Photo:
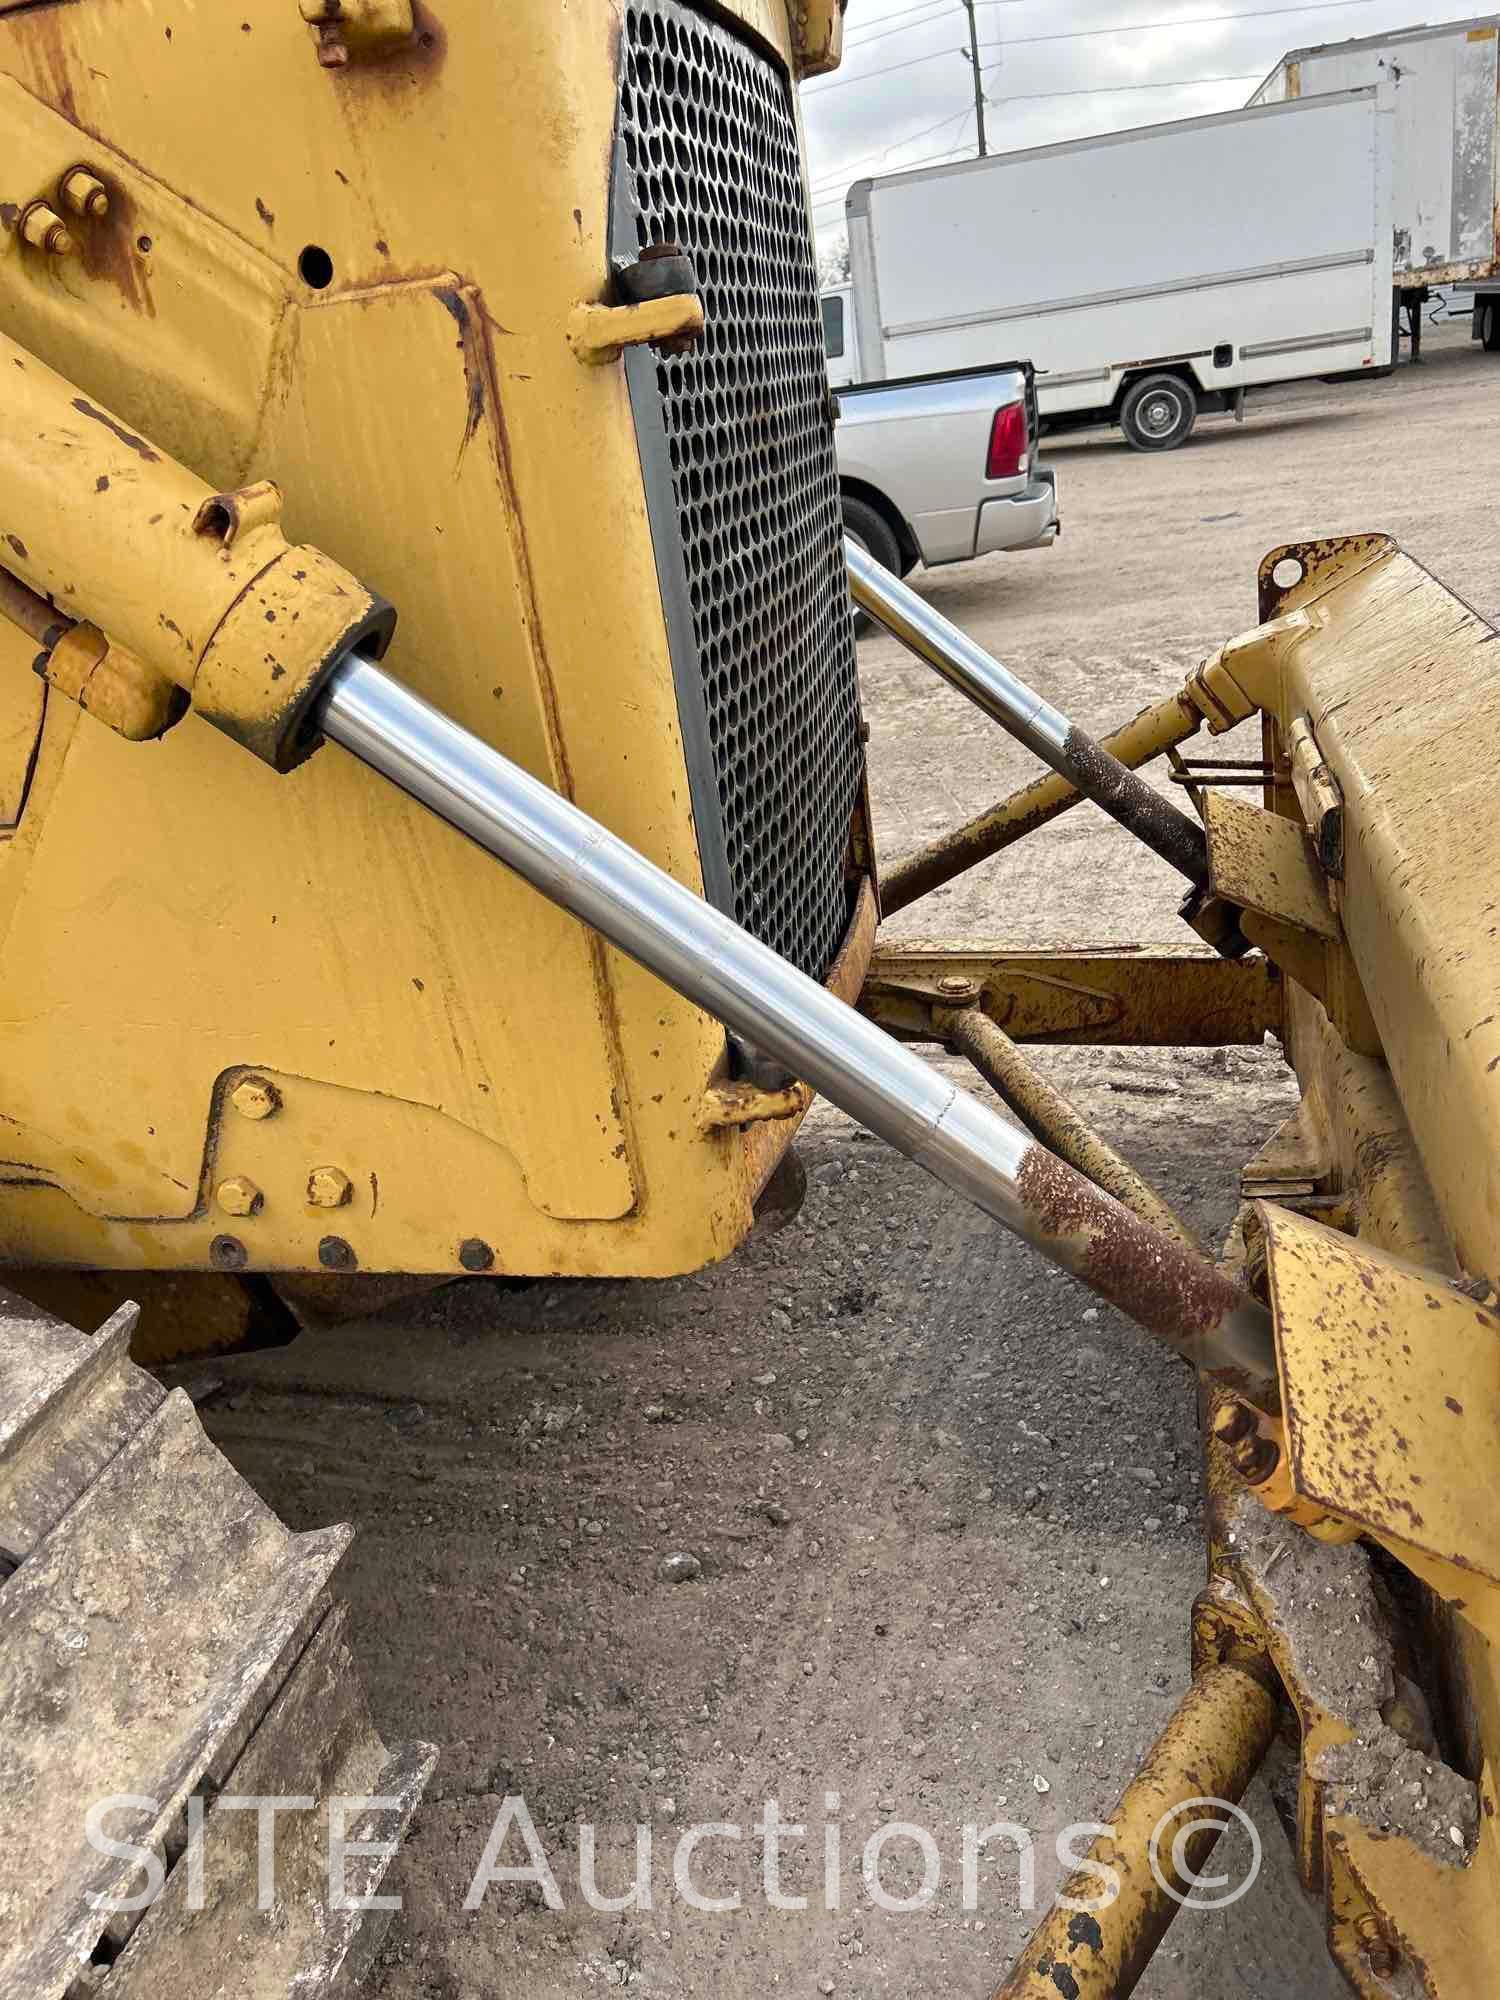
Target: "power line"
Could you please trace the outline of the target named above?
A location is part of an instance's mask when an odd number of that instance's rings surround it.
[[[1092,96],[1164,89],[1195,88],[1201,85],[1214,85],[1260,79],[1264,73],[1258,70],[1237,75],[1204,77],[1110,86],[1101,85],[1060,90],[1008,94],[988,101],[997,106],[1013,102],[1076,96]],[[997,64],[988,66],[991,71],[1001,66]]]
[[[1373,4],[1373,0],[1320,0],[1320,4],[1302,4],[1199,17],[1185,17],[1174,20],[1121,24],[1103,28],[1007,38],[1002,41],[983,44],[982,48],[1011,48],[1035,44],[1200,25],[1215,25],[1226,22],[1316,11],[1332,11],[1336,9]]]
[[[892,172],[905,172],[929,164],[954,161],[955,148],[950,147],[926,156],[898,164]],[[836,208],[842,210],[844,206],[845,196],[841,194],[812,201],[814,213]],[[965,146],[964,158],[970,157]]]
[[[837,173],[823,176],[811,184],[813,194],[834,186],[847,187],[854,170],[864,165],[883,161],[900,148],[913,143],[948,125],[968,116],[968,106],[925,127],[902,135],[881,150],[860,156]]]
[[[877,17],[868,30],[856,30],[845,37],[844,46],[846,52],[855,47],[862,47],[871,42],[928,25],[945,14],[951,14],[954,0],[923,0],[923,4],[903,11]],[[1024,0],[975,0],[976,7],[985,8],[1001,5],[1024,4]],[[911,21],[900,27],[885,27],[885,22],[903,20],[906,15],[919,15],[924,18]]]
[[[1014,102],[1046,100],[1065,97],[1117,94],[1164,89],[1192,88],[1258,79],[1262,73],[1257,71],[1233,76],[1218,76],[1110,86],[1099,86],[1027,93],[1014,93],[987,99],[988,104],[996,107]],[[919,160],[896,163],[891,172],[898,173],[948,157],[954,149],[950,149]],[[842,205],[842,196],[813,202],[815,211]],[[809,190],[815,195],[818,188],[837,185],[845,176],[840,175],[818,183]],[[909,136],[913,139],[924,135],[918,132]],[[966,116],[966,110],[953,116]]]
[[[1011,48],[1035,42],[1072,40],[1110,34],[1266,16],[1298,15],[1372,4],[1372,0],[1299,0],[1299,4],[1212,17],[1195,17],[1191,20],[1155,22],[1092,30],[1065,31],[1049,35],[1013,39],[984,45],[989,48]],[[803,87],[803,99],[815,98],[832,90],[870,81],[876,78],[948,56],[953,51],[941,49],[897,63],[824,82],[820,80]]]
[[[804,98],[820,96],[831,90],[867,82],[876,78],[944,57],[950,57],[955,51],[951,49],[943,49],[873,70],[863,71],[853,76],[836,78],[832,83],[821,83],[803,86],[802,94]]]
[[[949,0],[925,0],[923,7],[906,10],[908,14],[915,14],[924,17],[915,21],[907,19],[902,26],[887,27],[877,23],[868,31],[847,36],[843,44],[845,52],[891,35],[909,32],[951,11]],[[879,20],[901,20],[903,16],[893,15]]]

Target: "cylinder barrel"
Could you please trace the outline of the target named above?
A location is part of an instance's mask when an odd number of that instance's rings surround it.
[[[1274,1351],[1268,1312],[1203,1258],[1147,1224],[616,837],[359,654],[335,669],[316,708],[320,730],[508,865],[546,895],[952,1188],[1076,1275],[1198,1366],[1227,1374],[1254,1396],[1274,1395]]]
[[[1015,738],[1201,890],[1208,885],[1207,845],[1202,826],[1159,795],[1145,780],[1050,704],[847,537],[845,549],[852,594],[859,606]]]

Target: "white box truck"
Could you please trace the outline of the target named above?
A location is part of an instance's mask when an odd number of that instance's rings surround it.
[[[1403,300],[1411,310],[1414,354],[1420,350],[1420,307],[1428,287],[1463,285],[1472,291],[1473,332],[1491,352],[1500,348],[1500,16],[1428,26],[1288,52],[1252,97],[1252,104],[1281,103],[1369,85],[1387,85],[1393,93],[1393,280],[1397,305]]]
[[[1389,93],[1372,87],[1277,103],[860,181],[847,196],[856,382],[972,368],[1003,354],[1030,356],[1045,430],[1112,421],[1141,450],[1167,450],[1185,441],[1200,410],[1242,410],[1244,391],[1273,382],[1386,367],[1391,360],[1391,107]]]

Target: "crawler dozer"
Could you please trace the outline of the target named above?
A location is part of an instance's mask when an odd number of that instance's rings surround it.
[[[434,1756],[375,1733],[328,1588],[347,1534],[284,1530],[143,1363],[257,1336],[267,1319],[475,1273],[664,1275],[732,1253],[820,1091],[1177,1351],[1198,1376],[1208,1474],[1208,1579],[1188,1618],[1192,1687],[1100,1838],[1121,1892],[1086,1922],[1060,1905],[998,1989],[1013,2000],[1130,1993],[1213,1832],[1160,1856],[1150,1833],[1176,1803],[1238,1797],[1279,1736],[1295,1752],[1295,1861],[1351,1988],[1370,1999],[1486,2000],[1500,1988],[1493,1753],[1500,1742],[1500,1313],[1500,870],[1485,788],[1500,742],[1493,629],[1381,534],[1277,548],[1260,566],[1258,618],[1161,703],[1099,738],[1055,710],[841,537],[795,86],[839,61],[838,0],[240,0],[239,7],[0,0],[0,1257],[0,1988],[7,1996],[316,1993],[359,1975],[374,1932],[324,1893],[322,1849],[284,1834],[271,1909],[256,1907],[256,1817],[218,1804],[233,1795],[370,1796],[348,1891],[372,1892]],[[1217,1258],[1037,1072],[1027,1042],[1249,1046],[1274,1037],[1301,1081],[1300,1110],[1243,1168],[1240,1219]],[[1069,809],[1104,810],[1184,877],[1182,948],[1147,952],[882,944],[877,921]],[[1045,774],[968,825],[878,874],[868,815],[850,598],[1037,755]],[[1259,720],[1258,804],[1179,747]],[[1011,1115],[939,1075],[920,1044],[963,1052]],[[1177,761],[1189,812],[1138,775],[1159,756]]]

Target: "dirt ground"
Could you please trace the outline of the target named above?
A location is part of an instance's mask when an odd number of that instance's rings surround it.
[[[547,1999],[627,1985],[642,1995],[990,1993],[1032,1924],[1005,1841],[988,1850],[974,1908],[963,1907],[962,1827],[1012,1820],[1035,1836],[1037,1910],[1056,1884],[1055,1831],[1107,1810],[1187,1682],[1187,1609],[1203,1573],[1192,1383],[1182,1367],[836,1112],[819,1106],[799,1141],[810,1190],[799,1217],[719,1268],[669,1283],[460,1284],[411,1308],[232,1364],[203,1414],[219,1443],[295,1526],[352,1519],[360,1533],[342,1578],[377,1719],[388,1737],[438,1742],[442,1759],[393,1881],[403,1898],[372,1985],[383,2000]],[[995,558],[918,580],[935,601],[1066,710],[1099,729],[1174,688],[1208,648],[1253,621],[1256,562],[1283,539],[1383,527],[1484,610],[1500,608],[1495,515],[1478,490],[1478,467],[1500,463],[1500,363],[1449,333],[1389,380],[1275,392],[1163,458],[1140,457],[1107,435],[1056,444],[1066,533],[1053,551]],[[1048,1051],[1046,1057],[1086,1113],[1214,1240],[1234,1208],[1236,1167],[1291,1101],[1274,1051]],[[1176,878],[1087,807],[894,922],[897,934],[986,936],[1009,944],[1178,939]],[[891,857],[999,796],[1031,772],[1009,741],[884,638],[861,648],[881,849]],[[1277,1821],[1259,1787],[1249,1799],[1265,1850],[1259,1880],[1231,1909],[1183,1913],[1138,1991],[1153,2000],[1321,2000],[1343,1990],[1323,1961],[1318,1916],[1300,1902]],[[935,1897],[910,1913],[877,1908],[860,1873],[865,1840],[890,1819],[926,1828],[942,1868]],[[513,1882],[466,1911],[465,1897],[506,1794],[523,1794],[565,1907]],[[626,1890],[636,1822],[654,1828],[653,1908],[596,1913],[578,1885],[577,1824],[597,1826],[601,1889]],[[672,1848],[686,1825],[737,1822],[747,1838],[705,1840],[693,1868],[703,1895],[744,1894],[739,1911],[695,1911],[672,1888]],[[752,1829],[771,1798],[806,1837],[783,1840],[782,1897],[808,1895],[805,1911],[769,1908]],[[887,1898],[911,1893],[922,1873],[915,1844],[893,1837],[880,1877]],[[825,1908],[824,1841],[836,1840],[840,1909]],[[673,1551],[702,1566],[681,1584],[658,1574]]]

